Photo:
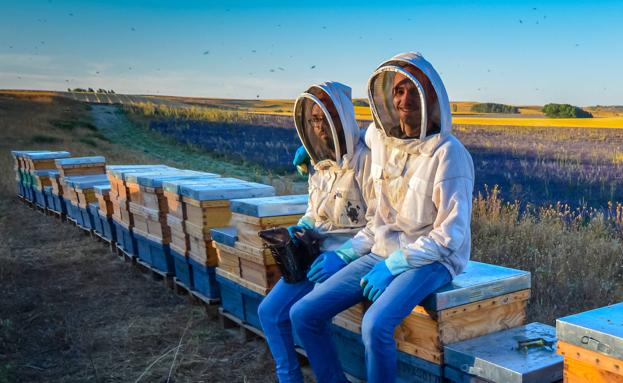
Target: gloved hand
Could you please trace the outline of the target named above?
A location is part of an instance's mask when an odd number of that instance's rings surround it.
[[[363,289],[363,295],[373,302],[380,296],[395,277],[391,272],[387,265],[385,260],[378,262],[361,280],[361,286]]]
[[[302,176],[306,175],[308,172],[308,167],[311,165],[310,158],[304,146],[300,146],[296,152],[293,160],[293,164],[297,169],[298,174]]]
[[[302,232],[306,229],[304,226],[300,225],[292,225],[287,228],[288,231],[290,236],[293,240],[295,242],[299,241],[299,239],[297,235],[295,234],[298,232]]]
[[[348,264],[338,256],[336,252],[332,251],[328,251],[319,255],[314,262],[313,262],[307,275],[308,280],[315,283],[319,283],[323,282],[342,268]]]

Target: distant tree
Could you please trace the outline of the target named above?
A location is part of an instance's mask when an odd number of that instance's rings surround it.
[[[82,88],[75,88],[74,87],[73,92],[86,92],[86,90]]]
[[[591,113],[584,110],[579,107],[568,104],[562,104],[550,103],[545,105],[542,109],[543,113],[548,117],[553,118],[592,118],[593,116]]]
[[[519,113],[519,109],[515,106],[502,104],[492,103],[479,103],[471,106],[471,111],[479,113],[502,113],[515,114]]]
[[[102,93],[106,94],[107,92],[107,90],[100,88],[97,90],[97,93]]]
[[[356,99],[353,101],[353,105],[356,106],[370,107],[369,106],[369,104],[367,100],[363,99]]]
[[[94,93],[94,92],[93,88],[89,87],[88,90],[89,93]]]
[[[67,88],[67,92],[71,92],[71,89],[69,88]]]
[[[111,94],[115,94],[115,91],[111,89],[109,92]]]

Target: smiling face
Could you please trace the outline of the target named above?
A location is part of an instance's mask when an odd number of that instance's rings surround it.
[[[401,73],[396,73],[392,86],[392,103],[398,114],[400,121],[400,128],[407,138],[419,138],[421,133],[422,119],[422,106],[418,89],[413,81]],[[426,102],[427,112],[427,121],[426,134],[438,133],[440,124],[438,111],[439,107],[437,100],[436,91],[427,76],[417,69],[411,66],[406,66],[402,68],[415,77],[423,89]]]
[[[393,104],[398,113],[403,131],[407,136],[412,138],[419,137],[421,128],[422,107],[418,90],[415,84],[408,78],[401,73],[397,73],[394,78],[393,86],[392,90]]]

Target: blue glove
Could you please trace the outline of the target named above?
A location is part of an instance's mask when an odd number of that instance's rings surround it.
[[[361,286],[363,289],[363,295],[373,302],[380,296],[395,277],[391,272],[384,260],[375,265],[361,280]]]
[[[308,169],[311,164],[309,156],[304,146],[300,146],[297,150],[294,157],[293,161],[293,165],[297,168],[297,171],[299,175],[303,176],[308,173]]]
[[[328,251],[319,255],[312,264],[307,276],[308,280],[315,283],[319,283],[323,282],[348,264],[338,256],[336,252],[332,251]]]
[[[297,235],[295,234],[298,232],[302,232],[306,229],[304,226],[300,225],[292,225],[287,228],[288,231],[290,236],[293,240],[295,242],[299,241],[299,239]]]

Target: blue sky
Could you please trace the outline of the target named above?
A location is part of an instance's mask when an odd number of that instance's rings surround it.
[[[452,100],[490,101],[525,105],[561,102],[583,105],[623,105],[623,8],[623,2],[575,2],[571,1],[527,2],[461,2],[449,1],[371,2],[201,1],[22,1],[0,1],[0,88],[64,90],[68,87],[112,88],[118,92],[237,98],[293,98],[311,83],[328,80],[340,81],[352,86],[354,97],[365,97],[367,78],[380,62],[399,52],[419,50],[440,72]]]

